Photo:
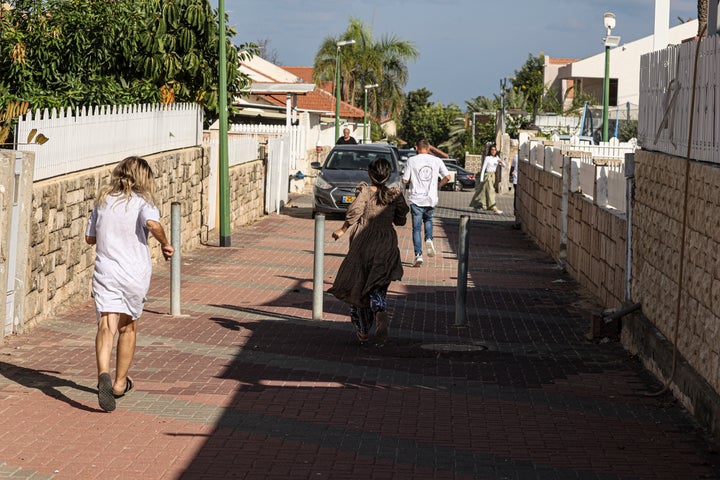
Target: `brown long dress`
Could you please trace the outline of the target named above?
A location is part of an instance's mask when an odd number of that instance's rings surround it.
[[[403,270],[398,243],[398,237],[393,225],[403,226],[406,222],[409,208],[401,191],[396,188],[391,189],[395,198],[387,205],[380,205],[377,200],[377,193],[369,185],[361,184],[355,200],[349,207],[346,216],[346,221],[350,224],[349,235],[349,250],[339,269],[333,285],[328,291],[341,301],[360,307],[370,307],[369,295],[375,287],[387,287],[391,282],[402,278]]]

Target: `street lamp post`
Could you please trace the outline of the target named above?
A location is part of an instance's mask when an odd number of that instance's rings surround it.
[[[605,64],[603,90],[603,124],[602,141],[607,143],[609,130],[608,121],[609,97],[609,80],[610,58],[610,48],[618,45],[620,41],[620,36],[611,36],[611,31],[615,26],[616,22],[614,13],[606,12],[603,17],[604,19],[604,25],[606,29],[606,36],[603,40],[605,47]]]
[[[472,115],[472,142],[473,148],[475,147],[476,143],[476,116],[482,114],[478,112],[473,112]]]
[[[368,143],[367,140],[367,104],[368,90],[371,89],[376,88],[380,85],[376,83],[374,84],[364,85],[364,111],[363,134],[363,143]]]
[[[335,120],[335,139],[339,138],[339,132],[340,124],[339,126],[340,114],[340,67],[341,63],[340,58],[340,50],[342,46],[349,45],[356,43],[355,40],[348,40],[336,42],[337,49],[336,54],[336,97]]]
[[[505,102],[506,86],[508,78],[507,77],[500,79],[501,95],[501,131],[503,135],[506,130],[506,106]]]

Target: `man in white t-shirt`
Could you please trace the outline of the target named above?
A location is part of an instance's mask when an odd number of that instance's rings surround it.
[[[414,267],[419,267],[423,264],[422,251],[422,229],[424,224],[424,238],[428,256],[432,257],[436,254],[433,242],[433,229],[432,220],[434,209],[438,202],[438,189],[448,183],[450,179],[450,173],[442,160],[429,154],[430,146],[426,139],[417,140],[416,147],[417,155],[410,157],[403,175],[403,184],[410,184],[408,198],[410,204],[413,227],[413,241],[415,258]]]

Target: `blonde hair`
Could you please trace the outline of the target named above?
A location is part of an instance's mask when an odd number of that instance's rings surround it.
[[[99,189],[96,201],[96,205],[100,206],[104,204],[108,195],[123,195],[128,201],[133,193],[140,196],[153,206],[155,204],[154,193],[155,189],[153,171],[145,159],[137,156],[132,156],[124,159],[113,169],[109,184],[103,186]]]

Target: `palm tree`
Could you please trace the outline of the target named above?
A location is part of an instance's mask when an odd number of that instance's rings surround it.
[[[475,113],[493,113],[500,108],[500,103],[499,99],[496,94],[493,99],[483,96],[479,96],[465,102],[466,108],[468,114]]]
[[[698,35],[702,35],[704,31],[707,27],[708,17],[708,10],[709,4],[708,0],[697,0],[698,22]]]
[[[448,140],[439,146],[455,156],[461,156],[466,150],[475,153],[483,150],[488,131],[494,131],[494,113],[501,108],[501,99],[499,95],[493,93],[493,98],[479,96],[465,102],[466,113],[458,116],[452,121]],[[528,103],[528,96],[520,89],[508,89],[505,94],[505,100],[506,108],[526,110]],[[473,132],[473,117],[476,112],[492,116],[492,128],[476,126]],[[523,121],[522,117],[509,120],[509,129],[515,130]],[[472,146],[473,134],[475,138],[475,146]]]
[[[383,36],[379,41],[375,41],[371,29],[359,19],[351,18],[347,30],[338,37],[325,37],[315,57],[314,64],[314,81],[319,84],[323,82],[334,82],[336,65],[337,42],[347,40],[355,40],[355,44],[340,48],[341,62],[341,99],[361,108],[364,100],[364,85],[377,83],[380,87],[369,91],[368,108],[371,114],[376,117],[382,114],[394,115],[399,113],[404,99],[403,89],[407,83],[408,75],[406,62],[414,60],[418,57],[418,51],[411,42],[401,40],[393,36]]]

